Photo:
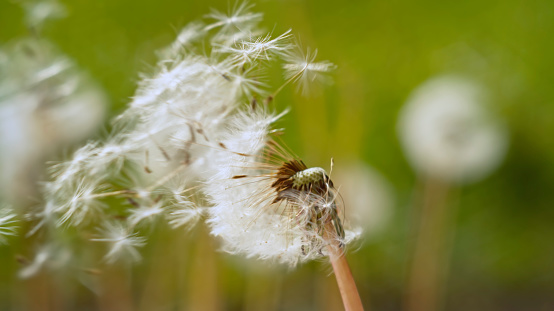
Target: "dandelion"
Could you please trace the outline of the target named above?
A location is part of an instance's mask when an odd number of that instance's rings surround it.
[[[407,290],[407,310],[434,310],[439,309],[438,289],[443,288],[448,274],[448,255],[450,253],[447,236],[452,236],[455,230],[455,208],[447,204],[451,186],[477,181],[487,176],[500,164],[507,148],[507,134],[501,123],[486,109],[487,99],[486,93],[482,86],[466,78],[455,76],[441,76],[426,82],[414,91],[401,113],[398,125],[399,135],[409,161],[420,174],[425,188],[422,197],[420,216]]]
[[[158,219],[165,219],[170,227],[190,229],[202,216],[208,218],[212,234],[222,238],[227,251],[279,262],[292,266],[309,260],[328,257],[333,265],[341,290],[346,290],[345,306],[362,307],[344,256],[347,245],[359,235],[359,230],[350,228],[344,221],[345,217],[339,194],[326,170],[316,167],[310,168],[271,138],[272,126],[284,113],[273,112],[269,104],[286,85],[298,82],[303,89],[335,67],[330,62],[315,62],[316,53],[294,55],[291,30],[278,35],[262,33],[256,26],[263,15],[249,11],[251,6],[244,3],[236,6],[228,15],[214,11],[207,17],[216,21],[211,23],[195,22],[179,32],[176,40],[159,53],[159,59],[153,71],[142,75],[137,89],[127,109],[114,120],[112,131],[103,142],[90,142],[75,152],[72,159],[55,165],[51,170],[52,180],[46,185],[44,211],[33,214],[35,218],[42,217],[32,231],[71,226],[77,233],[91,227],[99,227],[99,237],[91,240],[110,244],[104,259],[110,264],[122,259],[135,263],[141,259],[139,248],[147,242],[137,229]],[[284,84],[269,95],[268,86],[262,80],[264,71],[273,61],[287,61]],[[64,69],[64,64],[60,63],[42,72],[39,76],[42,80]],[[265,97],[265,105],[257,105],[257,98]]]
[[[189,229],[203,217],[208,218],[212,234],[222,238],[227,251],[280,262],[293,266],[308,260],[329,257],[334,266],[341,266],[343,270],[337,270],[337,277],[351,286],[353,282],[350,273],[344,273],[344,249],[360,233],[344,224],[344,213],[338,194],[327,172],[321,168],[310,168],[270,139],[272,124],[286,113],[273,113],[268,105],[258,106],[256,98],[265,97],[267,85],[262,82],[263,70],[269,66],[269,62],[287,60],[286,81],[264,101],[270,103],[285,85],[298,81],[305,86],[333,67],[329,62],[315,63],[315,55],[303,56],[302,61],[292,60],[289,52],[293,47],[291,30],[276,36],[260,33],[256,26],[262,15],[248,12],[250,6],[243,4],[227,15],[214,12],[209,16],[217,21],[206,26],[199,21],[184,28],[173,43],[162,51],[154,72],[142,75],[137,90],[127,109],[115,119],[112,131],[104,142],[90,142],[75,153],[72,159],[55,165],[52,169],[52,180],[45,188],[45,211],[34,216],[43,217],[32,232],[48,227],[44,221],[55,221],[56,226],[73,226],[78,232],[89,220],[99,231],[101,236],[91,240],[109,243],[109,250],[104,258],[110,264],[122,259],[132,262],[140,261],[139,249],[147,242],[136,229],[160,219],[165,219],[170,227]],[[210,43],[209,55],[196,52],[198,47]]]
[[[283,148],[273,141],[267,141],[269,126],[278,117],[260,112],[252,115],[238,115],[235,120],[236,127],[230,136],[223,140],[229,151],[222,151],[220,170],[206,188],[214,206],[210,211],[211,216],[208,222],[212,225],[213,233],[224,238],[228,251],[244,253],[249,257],[259,257],[265,259],[272,259],[295,266],[299,262],[324,256],[330,239],[342,245],[353,239],[351,232],[345,233],[337,203],[338,194],[325,170],[321,168],[309,168],[299,159],[292,156]],[[241,150],[240,154],[232,150]]]
[[[325,170],[317,167],[309,168],[298,158],[293,156],[273,140],[268,139],[271,124],[280,117],[263,111],[258,111],[250,114],[239,114],[234,117],[230,133],[222,141],[227,148],[220,153],[220,164],[214,177],[206,186],[205,191],[213,205],[208,222],[212,228],[211,232],[223,240],[225,250],[231,253],[239,253],[251,257],[281,262],[292,266],[308,260],[325,257],[329,257],[333,265],[340,288],[349,294],[343,298],[346,308],[361,309],[361,303],[349,269],[343,255],[345,246],[359,235],[360,230],[349,230],[343,226],[344,212],[337,202],[338,194]]]
[[[45,191],[47,201],[45,206],[56,206],[55,213],[59,215],[58,225],[66,224],[77,226],[92,214],[99,215],[98,219],[119,213],[104,205],[102,200],[109,196],[120,198],[132,206],[124,214],[129,216],[129,225],[133,227],[157,215],[164,214],[175,225],[185,226],[184,220],[196,221],[202,213],[197,211],[189,212],[187,207],[179,211],[170,207],[174,204],[181,204],[172,200],[171,191],[165,191],[169,183],[177,181],[186,188],[194,187],[209,177],[205,172],[213,165],[215,152],[229,127],[229,118],[240,110],[240,100],[246,97],[247,102],[265,92],[264,85],[259,78],[263,64],[257,60],[271,60],[289,48],[290,30],[273,39],[270,35],[260,36],[255,39],[229,43],[228,39],[240,33],[243,38],[252,38],[253,30],[262,15],[248,12],[250,6],[244,4],[235,8],[234,12],[226,17],[218,13],[210,14],[219,21],[204,28],[202,22],[194,22],[182,30],[175,41],[161,53],[155,73],[143,75],[129,108],[114,120],[114,129],[105,142],[90,142],[76,152],[71,160],[54,165],[51,171],[53,179]],[[208,41],[214,47],[208,56],[194,52],[195,46]],[[117,181],[124,180],[129,176],[134,176],[132,181],[123,186]],[[252,66],[243,67],[245,58]],[[107,192],[108,187],[115,191]]]
[[[453,76],[443,76],[428,81],[414,92],[401,113],[398,126],[401,141],[406,151],[408,158],[416,170],[428,175],[447,181],[460,182],[469,182],[482,179],[499,165],[505,153],[507,144],[507,136],[503,126],[485,109],[486,95],[482,87],[471,81],[464,78]]]

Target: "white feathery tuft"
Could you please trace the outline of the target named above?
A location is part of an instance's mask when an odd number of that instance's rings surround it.
[[[214,11],[208,17],[216,20],[206,26],[201,22],[194,22],[181,31],[174,42],[160,52],[156,68],[152,73],[142,75],[137,90],[127,109],[115,119],[112,132],[104,142],[91,142],[75,152],[73,159],[52,167],[52,180],[45,188],[46,201],[43,212],[34,213],[33,218],[42,217],[32,231],[53,227],[45,222],[74,226],[78,229],[90,221],[95,226],[102,224],[101,237],[93,240],[110,243],[111,247],[105,258],[110,264],[124,257],[132,262],[140,259],[139,248],[147,241],[134,230],[159,219],[165,219],[170,227],[189,229],[203,217],[208,217],[214,235],[224,238],[226,250],[292,264],[325,255],[329,242],[322,224],[334,224],[332,238],[345,245],[352,237],[351,232],[344,233],[334,195],[308,193],[303,191],[280,193],[286,204],[274,204],[276,192],[271,192],[271,179],[258,178],[247,183],[233,176],[275,173],[259,160],[270,141],[271,125],[284,114],[271,113],[268,105],[285,85],[294,80],[306,85],[334,67],[328,62],[314,63],[315,55],[302,56],[302,61],[292,59],[292,35],[290,29],[280,35],[264,34],[256,28],[263,15],[249,12],[251,5],[242,2],[227,15]],[[271,95],[261,78],[271,61],[289,61],[285,68],[287,81]],[[107,197],[117,198],[120,209],[106,203]],[[258,105],[257,99],[266,98],[263,105]],[[126,217],[126,221],[113,222],[120,217]],[[206,53],[206,43],[211,46]]]
[[[145,245],[146,239],[142,237],[139,237],[137,233],[129,233],[127,228],[122,225],[122,224],[114,222],[106,222],[100,230],[101,237],[99,238],[91,239],[91,241],[106,242],[110,244],[110,249],[104,258],[109,263],[113,263],[119,260],[129,260],[135,262],[140,260],[141,256],[137,249]]]
[[[13,212],[12,208],[11,208],[6,205],[0,205],[0,244],[7,244],[7,236],[16,236],[18,227],[17,224],[17,215]]]

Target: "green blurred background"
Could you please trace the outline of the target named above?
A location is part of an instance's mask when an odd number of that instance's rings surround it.
[[[449,203],[457,206],[456,229],[445,296],[445,310],[554,310],[554,190],[554,149],[552,139],[554,132],[554,40],[554,1],[347,1],[283,1],[255,1],[254,11],[264,13],[263,27],[277,34],[291,28],[305,47],[319,48],[318,58],[329,60],[339,66],[333,76],[335,82],[317,96],[301,97],[291,86],[275,101],[279,108],[293,108],[279,125],[287,128],[284,140],[310,166],[328,167],[330,158],[334,157],[337,172],[352,159],[362,159],[389,181],[394,197],[386,223],[348,252],[348,258],[365,305],[374,310],[401,310],[413,240],[414,202],[422,183],[407,162],[397,137],[396,125],[399,111],[412,90],[429,78],[444,73],[460,73],[483,82],[493,95],[496,112],[509,127],[510,143],[507,155],[501,167],[485,180],[458,188]],[[215,251],[218,247],[200,227],[189,233],[178,234],[168,229],[156,229],[144,251],[146,261],[133,268],[129,295],[142,310],[332,310],[341,306],[329,265],[324,263],[310,263],[293,270],[268,269]],[[209,13],[211,8],[226,11],[233,4],[226,1],[195,1],[81,0],[62,2],[67,8],[68,17],[47,23],[41,35],[54,43],[102,86],[110,97],[110,117],[120,113],[133,95],[140,72],[148,72],[156,60],[155,51],[171,42],[179,28]],[[17,268],[10,249],[4,246],[2,252],[1,308],[15,311],[12,299],[36,299],[25,294],[25,285],[13,280],[10,271]],[[29,34],[23,19],[23,10],[14,2],[2,0],[0,4],[0,45]],[[80,284],[61,296],[72,298],[63,305],[70,310],[102,309],[91,291]],[[58,285],[62,293],[68,285]]]

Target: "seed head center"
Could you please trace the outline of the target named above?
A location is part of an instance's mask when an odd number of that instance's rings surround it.
[[[293,188],[300,188],[304,186],[317,183],[324,179],[326,175],[326,171],[322,168],[318,167],[313,167],[300,171],[296,173],[292,176],[293,184]]]

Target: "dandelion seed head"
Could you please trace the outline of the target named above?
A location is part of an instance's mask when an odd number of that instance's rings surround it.
[[[297,78],[310,83],[333,66],[328,62],[314,62],[315,54],[303,58],[300,68],[284,70],[296,71],[284,84],[263,101],[268,105],[257,105],[257,98],[266,97],[268,86],[261,81],[263,70],[268,68],[269,62],[287,59],[292,46],[290,29],[280,35],[265,34],[255,27],[263,15],[249,12],[250,6],[243,2],[226,15],[214,10],[208,17],[215,20],[206,26],[202,23],[194,23],[182,29],[173,43],[161,51],[156,66],[148,73],[142,74],[134,96],[126,111],[116,118],[113,129],[104,143],[92,143],[77,153],[72,160],[56,166],[52,186],[47,192],[59,224],[79,225],[94,215],[107,216],[116,209],[102,204],[105,196],[114,196],[124,203],[126,222],[107,222],[101,230],[102,237],[93,240],[111,243],[105,259],[112,263],[120,258],[139,259],[138,249],[146,240],[133,232],[133,228],[163,217],[170,226],[188,228],[207,214],[214,234],[226,241],[224,248],[230,251],[293,264],[325,255],[329,237],[345,245],[349,237],[343,227],[335,190],[328,176],[322,168],[309,168],[292,156],[278,162],[268,161],[272,156],[263,151],[271,149],[283,159],[283,149],[272,144],[268,137],[273,123],[284,114],[273,113],[269,104],[284,86]],[[63,62],[41,73],[42,79],[63,68]],[[68,84],[62,89],[69,90],[72,86]],[[108,186],[116,191],[105,192]]]
[[[318,167],[313,167],[297,172],[291,177],[293,181],[293,188],[299,188],[319,183],[324,181],[326,177],[328,178],[326,171],[322,168]]]
[[[334,243],[345,244],[355,238],[355,233],[343,228],[341,217],[342,209],[337,206],[337,197],[332,182],[323,168],[308,168],[302,161],[291,156],[278,144],[268,139],[271,124],[276,120],[275,116],[262,111],[254,114],[237,115],[235,125],[223,141],[230,151],[239,150],[243,152],[239,154],[227,151],[220,152],[221,164],[212,180],[207,183],[205,191],[214,206],[210,209],[208,222],[211,226],[213,234],[223,239],[225,251],[268,260],[282,262],[293,266],[301,262],[328,255],[327,247]]]

